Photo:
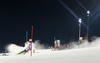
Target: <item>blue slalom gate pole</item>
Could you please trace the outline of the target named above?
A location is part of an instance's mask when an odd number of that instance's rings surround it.
[[[26,43],[28,40],[28,31],[26,31]]]

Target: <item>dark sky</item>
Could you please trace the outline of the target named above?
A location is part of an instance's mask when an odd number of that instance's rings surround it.
[[[61,1],[66,5],[80,18],[81,18],[84,23],[87,24],[87,12],[78,2],[79,2],[88,10],[90,10],[90,11],[93,16],[90,16],[90,20],[89,18],[90,24],[92,20],[94,22],[90,25],[89,34],[90,38],[94,36],[100,36],[100,29],[99,31],[100,23],[99,25],[100,21],[99,22],[100,18],[100,5],[99,0],[77,0],[79,1],[76,0],[31,0],[33,1],[27,0],[23,0],[17,1],[19,0],[8,1],[4,1],[0,1],[0,46],[1,52],[4,48],[4,46],[10,43],[18,44],[24,44],[24,43],[26,40],[26,31],[30,32],[29,33],[29,39],[31,35],[31,27],[33,24],[34,30],[34,41],[36,40],[40,40],[40,43],[45,44],[50,44],[48,45],[53,46],[54,35],[57,39],[59,39],[61,40],[61,44],[65,44],[70,42],[73,41],[78,41],[78,31],[79,29],[78,22],[77,18],[74,17],[68,10],[68,9],[61,4]],[[85,37],[86,33],[86,27],[82,25],[82,29],[81,36],[84,37]]]

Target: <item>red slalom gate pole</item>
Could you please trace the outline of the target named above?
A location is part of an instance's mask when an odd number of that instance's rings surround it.
[[[33,36],[33,27],[32,25],[31,37],[31,41],[32,39],[31,44],[31,52],[30,56],[32,56],[32,48]]]
[[[31,37],[31,38],[33,42],[33,27],[32,25]]]

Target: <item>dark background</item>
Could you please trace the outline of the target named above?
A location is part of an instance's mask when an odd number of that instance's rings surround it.
[[[4,46],[11,43],[19,45],[24,43],[26,40],[26,31],[30,32],[29,33],[29,38],[31,38],[31,27],[33,24],[34,30],[33,34],[34,34],[33,40],[40,40],[41,45],[42,44],[46,44],[50,46],[53,46],[54,40],[54,35],[57,39],[61,40],[61,44],[65,44],[70,42],[73,41],[78,41],[79,27],[78,24],[79,24],[77,19],[68,11],[68,9],[62,5],[60,1],[61,1],[69,7],[78,17],[82,19],[83,22],[87,25],[87,12],[77,1],[77,0],[31,0],[33,1],[27,0],[22,0],[18,1],[18,0],[9,1],[3,0],[4,1],[0,1],[0,52],[4,51]],[[86,9],[90,11],[93,16],[90,16],[90,20],[89,18],[90,24],[92,20],[93,22],[89,27],[89,39],[94,36],[100,36],[100,28],[99,30],[100,24],[99,25],[100,21],[99,15],[100,13],[100,5],[99,0],[78,0]],[[81,36],[84,38],[87,32],[87,28],[82,25]]]

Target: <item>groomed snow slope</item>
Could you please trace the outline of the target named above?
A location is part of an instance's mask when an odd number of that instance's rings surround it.
[[[88,48],[84,48],[78,49],[64,50],[58,51],[44,50],[40,50],[40,51],[38,50],[36,51],[41,53],[37,53],[33,54],[32,58],[31,56],[30,58],[29,54],[23,55],[19,55],[15,56],[17,55],[4,56],[0,56],[0,63],[100,63],[100,47],[92,47]],[[47,52],[42,52],[45,51]]]

